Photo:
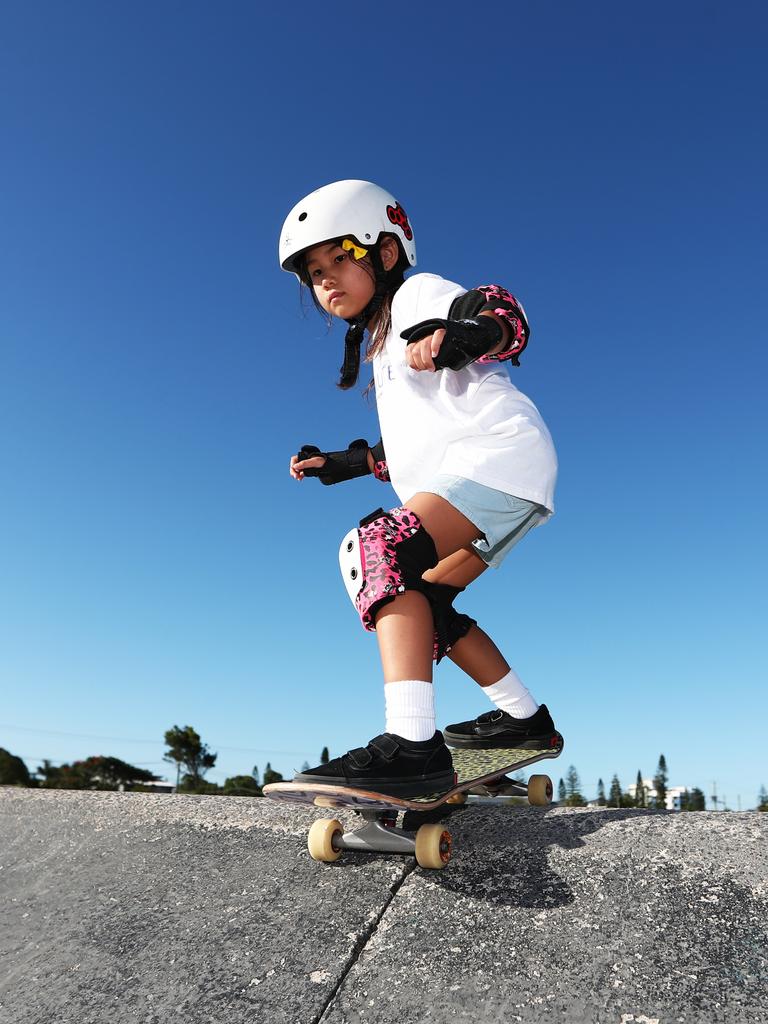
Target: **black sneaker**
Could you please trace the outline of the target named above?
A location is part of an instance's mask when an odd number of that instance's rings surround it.
[[[454,784],[454,772],[451,754],[440,731],[436,731],[431,739],[426,741],[412,741],[391,733],[385,733],[374,738],[364,747],[356,748],[343,755],[315,768],[296,774],[293,781],[297,783],[318,783],[367,789],[378,793],[406,798],[448,791]]]
[[[546,705],[541,705],[534,715],[524,719],[517,719],[498,709],[487,712],[474,720],[448,726],[444,731],[445,740],[451,746],[484,749],[502,748],[506,747],[538,750],[550,748],[554,737],[558,737],[554,723]]]

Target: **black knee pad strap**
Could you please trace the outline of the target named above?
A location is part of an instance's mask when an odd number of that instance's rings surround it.
[[[434,649],[434,660],[438,664],[458,640],[465,636],[473,626],[477,624],[475,620],[464,614],[457,612],[452,606],[453,601],[466,588],[458,588],[444,584],[431,583],[424,581],[425,593],[432,607],[435,626]]]

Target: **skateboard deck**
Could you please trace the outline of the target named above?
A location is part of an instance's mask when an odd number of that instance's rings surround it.
[[[456,781],[453,787],[445,791],[411,798],[401,798],[364,789],[326,784],[284,782],[269,784],[263,788],[264,795],[274,800],[304,804],[329,809],[351,809],[361,814],[369,823],[358,832],[345,833],[339,821],[316,820],[310,831],[309,842],[310,855],[316,860],[333,861],[346,849],[386,852],[414,853],[422,867],[444,867],[450,858],[451,837],[440,825],[427,824],[418,829],[415,839],[403,830],[395,828],[399,812],[428,813],[450,803],[463,803],[468,793],[477,792],[487,796],[508,795],[527,796],[531,804],[548,805],[552,798],[552,784],[547,776],[531,776],[528,784],[507,778],[507,773],[525,768],[542,760],[559,757],[564,745],[562,735],[554,733],[546,749],[501,748],[487,749],[451,748]]]

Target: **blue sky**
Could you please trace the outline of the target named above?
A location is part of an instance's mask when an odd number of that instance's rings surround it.
[[[763,4],[490,4],[479,10],[455,3],[261,7],[167,1],[160,4],[10,3],[0,17],[0,742],[31,766],[107,753],[163,772],[163,732],[190,723],[219,755],[213,781],[270,763],[283,773],[364,742],[383,728],[382,684],[375,639],[361,630],[337,572],[338,540],[369,510],[398,504],[392,489],[368,479],[330,488],[288,478],[289,457],[304,441],[334,449],[359,436],[378,437],[374,406],[335,387],[344,334],[301,308],[294,281],[276,266],[277,237],[285,213],[307,191],[345,176],[374,179],[398,195],[415,229],[420,267],[467,285],[499,280],[522,298],[533,336],[514,380],[537,404],[553,432],[561,464],[556,517],[456,602],[490,633],[537,697],[549,705],[568,745],[554,777],[576,765],[587,796],[616,772],[625,787],[667,756],[671,784],[718,788],[732,806],[752,807],[768,772],[763,742],[749,727],[766,718],[765,546],[766,12]],[[491,705],[446,661],[436,672],[439,725],[475,716]]]

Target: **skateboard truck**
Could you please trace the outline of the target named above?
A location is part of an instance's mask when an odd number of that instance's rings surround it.
[[[526,798],[529,794],[529,788],[527,783],[506,777],[503,777],[497,781],[485,783],[474,788],[469,791],[470,794],[489,796],[495,797],[500,796],[521,797]]]
[[[396,819],[380,812],[372,811],[358,811],[367,823],[361,828],[333,838],[334,849],[408,854],[413,855],[415,851],[415,837],[395,827]]]
[[[367,822],[362,828],[349,832],[344,832],[341,823],[336,820],[321,819],[314,822],[309,832],[308,843],[310,856],[317,861],[331,862],[337,859],[344,850],[374,853],[395,853],[415,856],[418,864],[424,868],[443,868],[451,858],[451,835],[439,824],[422,824],[414,835],[396,827],[397,816],[390,811],[355,809]]]

